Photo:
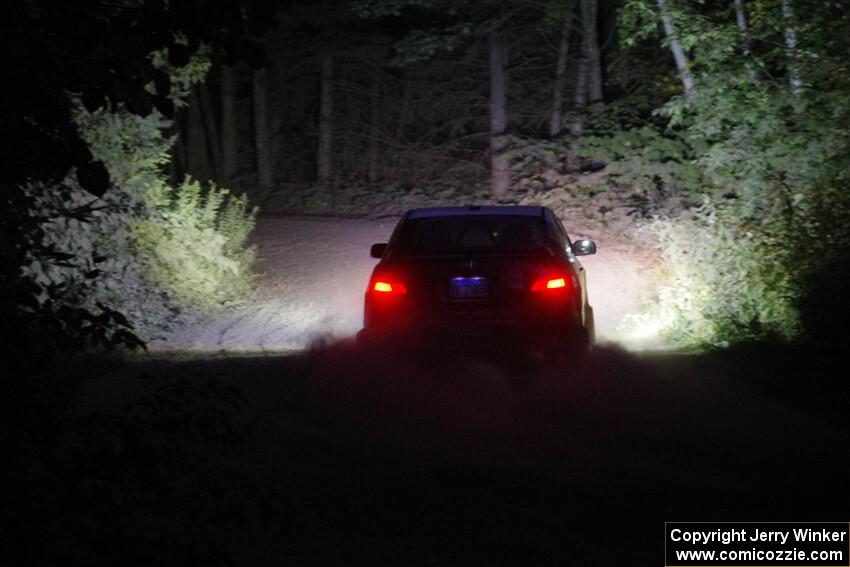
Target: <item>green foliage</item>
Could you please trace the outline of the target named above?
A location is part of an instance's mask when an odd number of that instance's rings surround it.
[[[792,226],[781,213],[756,221],[742,219],[734,203],[710,201],[707,197],[705,202],[685,216],[657,220],[644,227],[658,245],[663,261],[662,284],[658,291],[658,300],[645,317],[655,321],[669,340],[683,347],[726,346],[735,342],[771,340],[788,341],[799,335],[800,324],[795,302],[800,290],[800,270],[795,266],[796,250],[788,246],[793,236]]]
[[[660,35],[659,19],[654,4],[646,0],[628,0],[618,12],[618,24],[620,31],[620,36],[621,47],[626,49],[635,46],[641,41],[648,38],[654,38]]]
[[[414,30],[396,44],[397,55],[393,60],[393,64],[401,67],[413,65],[431,59],[439,53],[453,51],[468,42],[473,33],[473,27],[468,23],[461,23],[437,30]]]
[[[521,201],[528,204],[543,204],[572,217],[579,211],[581,215],[605,226],[621,228],[658,214],[674,215],[689,205],[699,202],[699,190],[702,186],[702,170],[693,161],[693,150],[683,138],[672,131],[663,132],[649,122],[630,128],[616,128],[617,121],[609,117],[598,117],[590,124],[577,149],[568,136],[545,140],[530,138],[509,137],[513,184],[519,191],[528,192]]]
[[[692,195],[704,193],[713,197],[684,215],[658,220],[649,227],[664,261],[664,281],[651,314],[675,343],[686,346],[723,345],[738,341],[789,340],[823,335],[824,308],[812,305],[819,302],[816,281],[826,266],[834,266],[850,249],[850,235],[844,227],[850,219],[842,172],[847,169],[850,138],[844,125],[850,116],[850,95],[845,58],[821,48],[829,43],[818,36],[831,26],[818,15],[800,21],[801,43],[808,46],[811,65],[803,68],[806,81],[816,87],[797,94],[790,89],[786,77],[767,74],[788,67],[787,55],[782,47],[783,21],[778,3],[747,2],[751,12],[752,56],[743,61],[734,29],[727,20],[712,31],[706,23],[710,12],[685,18],[678,28],[684,45],[691,48],[694,69],[698,71],[698,85],[691,98],[675,97],[657,111],[691,150],[692,165],[701,171],[702,178],[683,190]]]
[[[159,135],[176,108],[184,103],[189,87],[201,80],[209,67],[208,50],[200,41],[215,43],[230,60],[258,53],[256,38],[267,30],[275,6],[251,1],[226,7],[217,2],[171,2],[61,3],[32,0],[0,20],[3,63],[0,67],[0,82],[15,95],[4,97],[0,119],[6,140],[0,159],[0,340],[12,354],[6,365],[28,367],[33,375],[56,355],[66,358],[86,347],[141,346],[130,325],[148,338],[174,318],[171,300],[151,283],[131,252],[127,221],[151,213],[144,201],[144,188],[158,178],[169,143]],[[108,158],[112,177],[102,159]]]
[[[736,27],[733,19],[720,19],[727,14],[712,18],[711,12],[706,10],[703,1],[693,2],[670,1],[668,7],[676,37],[685,51],[690,53],[693,70],[700,72],[715,72],[729,63],[730,59],[736,58],[740,50],[741,37]],[[670,40],[662,33],[660,16],[655,0],[628,0],[618,13],[618,23],[621,47],[625,49],[633,48],[648,40],[661,40],[660,45],[667,48]]]
[[[199,184],[187,181],[176,188],[167,187],[162,171],[172,140],[163,134],[171,123],[155,110],[144,117],[131,112],[122,105],[102,107],[90,112],[77,101],[73,106],[73,118],[92,155],[105,164],[114,187],[98,198],[83,189],[72,174],[56,187],[33,184],[26,188],[33,217],[42,219],[41,228],[45,244],[63,255],[64,261],[56,263],[50,256],[34,250],[24,264],[23,274],[42,288],[35,299],[42,308],[49,304],[79,315],[79,309],[103,314],[122,313],[144,339],[159,338],[170,328],[189,321],[195,312],[227,303],[248,291],[254,251],[245,247],[245,241],[254,224],[255,211],[249,213],[245,198],[233,198],[226,189],[213,186],[202,196]],[[182,67],[170,67],[163,51],[152,55],[155,67],[170,72],[173,100],[178,107],[193,82],[201,79],[209,66],[203,50]],[[61,302],[47,292],[51,289],[62,290]],[[81,317],[86,326],[102,319]]]
[[[133,215],[140,216],[146,209],[140,205],[140,197],[131,195],[130,191],[110,191],[98,199],[80,188],[71,176],[62,187],[49,189],[33,186],[29,188],[33,199],[33,213],[40,215],[45,219],[42,225],[45,243],[63,254],[65,261],[57,263],[44,254],[33,253],[25,265],[23,273],[45,289],[63,289],[63,300],[57,304],[70,308],[96,310],[99,305],[107,305],[125,315],[143,337],[152,338],[180,320],[178,306],[165,291],[152,284],[143,266],[133,254],[133,239],[129,222]],[[44,305],[52,299],[46,291],[38,296],[39,305]]]
[[[184,107],[194,85],[203,81],[210,69],[212,64],[210,46],[202,43],[184,66],[175,66],[169,62],[168,49],[163,48],[150,54],[149,58],[153,67],[167,74],[170,79],[170,90],[169,97],[176,108]],[[185,36],[179,35],[175,40],[175,44],[188,45],[188,41]],[[153,93],[154,87],[151,83],[147,88]]]
[[[553,0],[545,3],[542,8],[543,12],[543,16],[541,24],[541,28],[548,31],[555,32],[559,34],[564,24],[564,19],[576,9],[577,4],[577,0]]]
[[[145,347],[133,331],[133,327],[123,314],[97,301],[88,303],[84,300],[101,273],[95,266],[105,259],[96,255],[80,258],[63,250],[48,238],[45,228],[52,220],[72,218],[86,219],[93,213],[88,205],[64,210],[61,215],[45,216],[45,209],[31,194],[37,183],[16,190],[14,204],[10,199],[0,213],[0,231],[4,236],[2,249],[3,265],[3,284],[0,288],[0,308],[4,317],[0,326],[0,339],[7,348],[7,367],[28,373],[42,369],[52,355],[73,353],[90,348],[110,350],[118,345],[132,348]],[[56,273],[73,273],[77,278],[53,278]]]
[[[702,171],[693,162],[693,151],[687,142],[673,132],[665,134],[649,125],[625,130],[615,130],[606,135],[589,134],[584,136],[576,155],[578,159],[602,159],[606,164],[606,175],[602,180],[601,190],[627,189],[630,194],[630,199],[643,216],[662,211],[676,211],[692,202],[702,186]]]
[[[204,193],[198,182],[187,178],[179,187],[171,188],[161,183],[148,188],[146,199],[156,212],[150,216],[132,223],[132,227],[135,249],[141,262],[147,269],[152,280],[173,295],[183,305],[203,307],[209,309],[237,300],[244,294],[252,280],[251,270],[255,254],[254,248],[246,248],[247,235],[254,229],[256,210],[248,211],[246,196],[234,197],[226,190],[211,184]]]
[[[843,168],[828,170],[814,183],[795,187],[802,192],[791,195],[789,186],[778,184],[759,193],[757,207],[748,196],[706,201],[687,216],[657,220],[646,227],[656,243],[662,256],[664,271],[658,299],[648,314],[674,343],[688,347],[721,346],[744,341],[789,341],[805,337],[823,344],[835,344],[844,340],[831,330],[850,321],[850,307],[835,279],[844,274],[850,252],[850,183]]]
[[[360,17],[365,18],[378,18],[392,16],[397,17],[401,15],[403,9],[408,8],[423,8],[427,9],[434,8],[441,6],[445,3],[443,0],[356,0],[350,3],[352,11]]]
[[[95,157],[105,164],[115,186],[123,195],[116,197],[104,197],[116,200],[115,204],[127,208],[129,213],[139,213],[144,207],[142,195],[146,186],[159,180],[161,168],[170,160],[168,151],[171,142],[162,134],[171,123],[156,111],[144,117],[128,112],[125,108],[104,106],[90,113],[77,103],[74,110],[74,119],[82,137]]]

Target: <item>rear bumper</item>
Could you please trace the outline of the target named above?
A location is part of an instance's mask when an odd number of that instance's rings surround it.
[[[404,335],[415,340],[428,341],[433,340],[459,344],[497,344],[524,348],[556,343],[563,343],[585,332],[578,309],[572,304],[526,306],[522,309],[449,309],[429,308],[413,309],[402,304],[369,304],[368,296],[364,320],[364,331],[373,335],[394,336]]]

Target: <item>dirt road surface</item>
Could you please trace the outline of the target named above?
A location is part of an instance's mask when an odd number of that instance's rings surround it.
[[[318,338],[327,337],[339,338],[354,335],[362,325],[363,293],[371,270],[377,261],[368,256],[371,243],[387,241],[397,219],[373,220],[306,217],[264,216],[260,218],[252,240],[258,251],[258,269],[261,275],[256,296],[245,298],[244,305],[229,313],[207,318],[152,345],[154,349],[185,349],[205,351],[275,352],[301,350]],[[603,343],[617,343],[631,350],[664,348],[664,343],[652,331],[641,334],[639,328],[622,325],[629,315],[639,314],[653,284],[652,267],[633,247],[612,237],[597,238],[598,254],[581,259],[588,273],[588,288],[595,315],[598,340]]]

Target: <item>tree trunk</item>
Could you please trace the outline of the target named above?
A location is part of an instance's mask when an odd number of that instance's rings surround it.
[[[745,58],[749,80],[751,83],[755,83],[757,79],[757,75],[753,63],[751,56],[751,39],[748,27],[746,15],[743,4],[743,0],[734,0],[734,5],[736,17],[736,24],[740,33],[742,42],[742,52]]]
[[[569,50],[569,38],[573,16],[572,11],[569,7],[564,19],[561,31],[556,68],[556,73],[553,88],[552,108],[550,117],[549,134],[553,137],[558,135],[561,131],[562,126],[561,121],[563,109],[563,94]]]
[[[236,94],[237,86],[236,69],[232,66],[223,65],[221,78],[222,94],[221,134],[222,144],[222,170],[223,178],[227,181],[233,180],[237,172],[238,138],[236,123]]]
[[[189,134],[188,118],[186,108],[182,108],[175,111],[174,123],[173,126],[176,137],[175,142],[171,149],[172,157],[171,163],[174,167],[171,172],[172,178],[172,184],[178,185],[189,172],[188,165],[187,139]]]
[[[318,181],[327,182],[331,180],[333,175],[332,158],[332,136],[333,104],[334,100],[333,93],[333,58],[330,50],[325,50],[321,56],[320,85],[320,111],[319,116],[317,169]]]
[[[575,86],[573,102],[574,119],[570,127],[570,131],[574,139],[578,139],[583,134],[584,114],[586,109],[588,89],[588,81],[589,63],[587,57],[587,52],[584,47],[586,39],[583,35],[582,44],[582,53],[577,66]]]
[[[378,123],[380,116],[380,78],[379,69],[376,65],[372,71],[370,95],[370,128],[368,146],[368,179],[369,183],[376,183],[379,178],[379,132]]]
[[[688,98],[692,97],[694,85],[693,75],[691,73],[687,56],[678,39],[673,26],[672,15],[666,0],[657,0],[660,16],[665,34],[668,39],[671,51],[672,51],[679,75],[684,87],[685,94]]]
[[[510,162],[506,152],[508,143],[505,134],[507,127],[506,92],[505,61],[504,47],[496,29],[489,31],[488,45],[489,57],[490,91],[489,96],[490,134],[491,186],[491,192],[494,198],[501,198],[506,195],[510,186]]]
[[[581,11],[583,26],[583,49],[587,62],[587,95],[589,103],[594,112],[600,112],[603,96],[601,70],[601,62],[597,30],[597,15],[598,9],[596,0],[581,0]]]
[[[789,85],[793,94],[798,97],[801,92],[802,88],[802,82],[800,74],[800,66],[799,55],[797,47],[796,22],[796,17],[792,0],[782,0],[782,13],[785,23],[784,34],[789,81]]]
[[[212,173],[216,179],[220,179],[220,175],[222,164],[222,152],[220,140],[217,129],[216,124],[215,110],[212,104],[208,85],[205,81],[199,85],[200,103],[200,109],[203,120],[204,132],[210,159]]]
[[[274,174],[269,132],[269,127],[265,69],[261,68],[252,71],[253,79],[254,125],[256,158],[258,182],[261,187],[271,187],[274,182]]]
[[[199,86],[195,85],[191,92],[187,111],[188,115],[187,124],[187,172],[196,178],[205,181],[210,178],[208,155],[199,95]]]
[[[742,37],[743,45],[743,54],[747,57],[751,55],[750,38],[745,11],[743,5],[743,0],[734,0],[734,4],[736,17],[736,23]]]
[[[401,141],[405,139],[405,130],[409,110],[409,106],[411,86],[411,79],[406,75],[402,77],[403,85],[402,105],[399,115],[395,136],[396,140]]]

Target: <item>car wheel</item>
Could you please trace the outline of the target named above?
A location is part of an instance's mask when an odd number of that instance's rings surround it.
[[[588,305],[585,312],[585,327],[587,331],[588,335],[588,341],[591,348],[596,341],[594,312],[592,307]]]
[[[578,362],[582,364],[586,363],[589,357],[592,344],[592,331],[587,328],[582,328],[573,335],[568,341],[566,351],[571,360]]]
[[[589,359],[591,343],[589,332],[585,327],[572,332],[568,337],[549,343],[545,348],[542,353],[547,364],[554,364],[560,366],[580,366],[585,364]]]

